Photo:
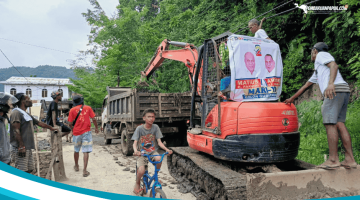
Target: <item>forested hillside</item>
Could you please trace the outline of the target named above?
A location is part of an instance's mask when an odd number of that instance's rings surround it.
[[[140,78],[140,73],[147,65],[161,41],[165,39],[190,43],[200,46],[205,40],[229,31],[237,34],[254,36],[247,28],[248,21],[280,5],[285,5],[280,8],[272,11],[258,18],[259,22],[263,17],[277,16],[266,20],[263,25],[270,38],[280,45],[284,67],[282,100],[291,96],[308,80],[314,70],[314,65],[310,60],[310,49],[316,42],[325,42],[331,47],[329,51],[334,57],[344,78],[349,82],[359,82],[360,74],[360,2],[356,0],[329,1],[323,0],[312,3],[311,6],[345,6],[347,10],[325,14],[317,14],[310,10],[306,15],[303,10],[295,7],[294,3],[302,5],[313,1],[309,0],[282,1],[250,0],[246,1],[232,0],[119,0],[120,4],[117,8],[118,14],[110,18],[106,16],[96,0],[89,0],[95,8],[82,14],[92,27],[88,42],[95,48],[83,53],[95,55],[95,73],[89,73],[74,61],[75,73],[81,79],[74,81],[75,86],[70,89],[84,95],[86,103],[96,107],[101,107],[102,98],[106,95],[106,86],[116,86],[118,75],[120,79],[120,86],[130,86],[134,87]],[[322,102],[305,102],[298,106],[299,120],[302,124],[300,129],[301,137],[301,143],[298,158],[314,164],[323,163],[324,155],[329,153],[326,141],[326,131],[322,123],[321,108]],[[186,67],[181,63],[174,61],[165,61],[160,69],[156,71],[155,78],[158,85],[149,83],[152,90],[157,90],[161,92],[182,92],[190,90],[190,86]],[[353,140],[354,154],[356,161],[360,163],[359,152],[360,141],[358,121],[360,110],[360,100],[349,105],[347,125]],[[344,158],[343,149],[339,144],[339,157]],[[291,12],[284,12],[291,8]],[[100,48],[101,54],[97,53]]]
[[[302,4],[311,2],[302,0],[290,1],[282,1],[248,0],[250,1],[228,0],[121,0],[118,8],[118,14],[112,18],[107,17],[96,0],[90,0],[95,9],[82,14],[93,28],[89,37],[89,43],[102,50],[100,55],[96,54],[95,48],[85,53],[96,55],[96,73],[87,73],[75,64],[81,80],[77,81],[72,89],[91,98],[92,91],[96,90],[97,97],[104,97],[106,93],[105,87],[117,85],[117,76],[120,75],[120,86],[134,86],[140,77],[140,71],[144,70],[159,44],[163,39],[192,43],[198,46],[202,44],[204,40],[218,35],[227,31],[235,32],[241,28],[246,27],[249,20],[280,5],[287,3],[283,6],[259,18],[273,16],[295,7],[294,3]],[[293,94],[312,74],[314,65],[310,60],[310,48],[316,43],[322,41],[327,43],[330,47],[330,52],[335,58],[344,77],[349,81],[356,81],[359,67],[360,36],[359,32],[360,18],[359,2],[355,0],[331,1],[321,0],[310,5],[313,6],[335,6],[347,5],[347,10],[325,14],[315,14],[310,11],[306,14],[299,8],[264,21],[263,27],[271,38],[279,44],[281,49],[284,67],[284,82],[282,99],[286,98]],[[181,63],[174,61],[164,62],[161,69],[156,71],[157,89],[162,92],[179,92],[188,91],[190,87],[186,67]],[[254,36],[247,28],[237,34]],[[101,98],[90,102],[96,106],[101,103]],[[91,87],[85,82],[89,79],[94,80]]]
[[[36,77],[57,78],[76,78],[75,75],[74,71],[71,69],[67,69],[66,67],[56,66],[44,65],[42,65],[35,68],[27,67],[20,66],[16,67],[25,77],[36,76]],[[15,68],[12,67],[8,68],[0,68],[0,78],[1,82],[6,80],[12,76],[17,76],[21,77],[22,76]],[[0,83],[0,92],[4,91],[4,86]]]

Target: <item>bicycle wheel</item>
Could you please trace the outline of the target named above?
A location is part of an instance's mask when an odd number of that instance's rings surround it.
[[[158,198],[167,199],[167,198],[163,190],[159,188],[155,188],[155,197],[152,196],[152,188],[150,191],[149,197],[152,198]]]

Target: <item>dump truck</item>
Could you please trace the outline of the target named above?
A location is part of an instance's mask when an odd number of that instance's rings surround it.
[[[149,108],[153,108],[157,114],[155,122],[159,127],[164,136],[163,140],[167,146],[182,146],[187,145],[186,140],[186,136],[187,122],[190,118],[190,111],[191,93],[159,93],[139,92],[136,88],[124,87],[107,87],[108,94],[104,99],[102,107],[102,116],[101,129],[104,134],[104,144],[111,144],[113,139],[121,139],[121,144],[123,155],[133,155],[133,142],[131,139],[136,127],[144,123],[142,114],[145,109]]]
[[[191,94],[189,124],[186,137],[189,147],[171,147],[174,153],[167,158],[169,172],[187,191],[191,191],[198,199],[294,199],[317,198],[358,195],[360,187],[355,181],[360,172],[358,169],[341,169],[334,171],[328,171],[321,169],[316,169],[314,165],[295,159],[298,154],[300,139],[299,125],[296,107],[292,104],[285,104],[279,101],[282,85],[282,73],[283,67],[279,45],[273,41],[225,32],[218,36],[205,40],[203,44],[198,47],[188,43],[171,41],[166,39],[159,45],[145,70],[141,74],[148,79],[159,67],[165,59],[176,60],[184,63],[188,70],[189,78],[192,88]],[[171,45],[181,49],[169,49]]]

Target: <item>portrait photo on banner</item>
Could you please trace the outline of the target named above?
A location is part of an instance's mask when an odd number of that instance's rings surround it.
[[[231,89],[230,98],[236,101],[269,101],[278,100],[281,90],[283,67],[279,46],[278,44],[270,40],[255,38],[247,36],[238,36],[234,35],[229,37],[228,42],[230,63],[231,75]]]

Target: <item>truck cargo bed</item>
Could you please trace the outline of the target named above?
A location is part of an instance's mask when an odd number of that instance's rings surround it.
[[[184,120],[184,118],[189,118],[190,114],[191,98],[191,93],[139,93],[136,89],[128,88],[108,88],[111,90],[118,90],[118,94],[109,97],[108,102],[109,105],[108,118],[109,121],[116,121],[121,120],[134,122],[137,121],[142,121],[142,113],[145,109],[150,108],[154,109],[156,112],[156,121],[173,121]]]

